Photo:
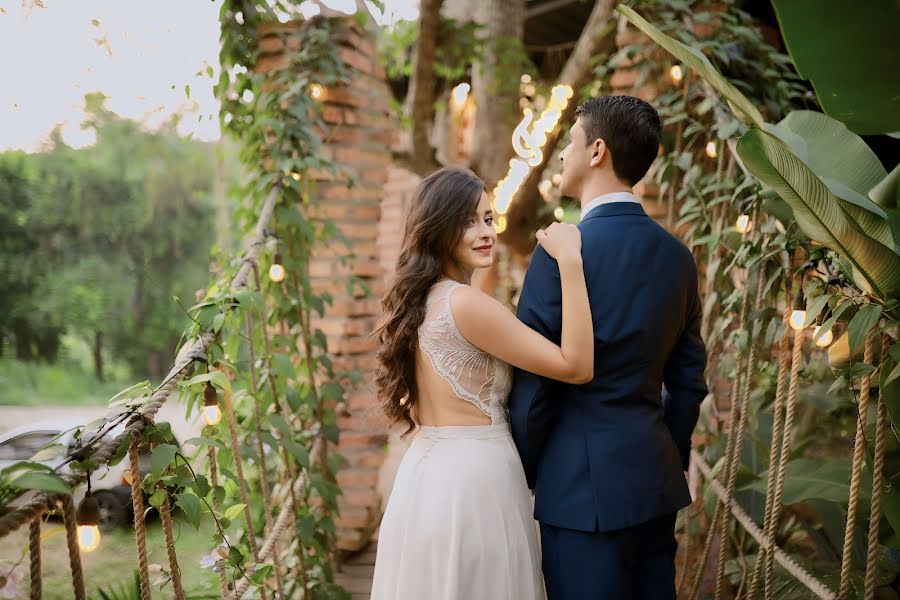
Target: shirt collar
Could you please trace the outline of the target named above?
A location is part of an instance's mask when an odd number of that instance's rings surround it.
[[[581,212],[581,217],[582,221],[594,208],[608,203],[623,202],[639,203],[635,197],[631,192],[616,192],[602,195],[594,199],[584,206]]]

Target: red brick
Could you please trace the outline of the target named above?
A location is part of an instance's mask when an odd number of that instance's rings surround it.
[[[637,70],[616,70],[610,78],[610,87],[614,89],[628,89],[633,88],[637,80],[639,73]]]
[[[359,507],[377,507],[381,505],[381,498],[378,492],[371,488],[361,488],[349,487],[342,490],[342,494],[343,502],[350,506]]]
[[[336,524],[338,528],[349,529],[363,529],[367,528],[372,524],[373,518],[372,512],[368,508],[349,506],[340,506],[340,513],[337,517]]]
[[[337,87],[329,89],[327,100],[329,104],[334,104],[351,106],[356,107],[364,107],[368,105],[369,100],[366,96],[357,93],[345,87]]]
[[[349,338],[340,340],[331,348],[332,352],[339,354],[362,354],[375,351],[378,343],[374,337],[361,337],[357,338]]]
[[[353,486],[360,487],[370,487],[374,488],[377,484],[379,476],[379,471],[375,468],[350,468],[339,471],[336,478],[339,485],[343,487],[345,486],[349,487]]]
[[[360,455],[358,459],[358,464],[361,466],[366,466],[379,467],[384,464],[385,456],[384,452],[366,452]]]
[[[345,48],[339,48],[338,56],[346,65],[366,74],[373,72],[373,61],[371,56],[365,56],[351,48]]]
[[[361,433],[347,432],[341,434],[339,440],[339,448],[381,447],[385,445],[388,437],[386,433]]]
[[[284,47],[284,42],[277,36],[268,36],[259,40],[259,48],[262,53],[277,53],[283,51]]]
[[[335,124],[343,123],[344,119],[344,112],[342,108],[330,105],[326,105],[322,107],[321,115],[324,121],[328,123]]]
[[[260,56],[255,66],[255,70],[260,73],[267,73],[276,70],[282,69],[286,67],[288,63],[287,59],[282,53],[281,55],[267,56]]]
[[[348,406],[351,410],[366,410],[378,405],[378,399],[374,393],[362,391],[355,392],[351,392],[347,398]]]

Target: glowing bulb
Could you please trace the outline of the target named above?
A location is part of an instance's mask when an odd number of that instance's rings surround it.
[[[815,342],[818,347],[823,348],[827,347],[832,343],[833,339],[833,333],[831,329],[826,332]],[[816,326],[814,330],[814,337],[820,332],[821,326]]]
[[[553,175],[551,179],[553,184],[554,185],[558,186],[561,182],[562,177],[560,173],[557,173]]]
[[[538,186],[539,192],[543,198],[547,198],[552,188],[552,184],[550,180],[542,180]]]
[[[506,230],[507,226],[507,218],[504,216],[500,216],[496,223],[495,229],[497,234],[501,234]]]
[[[673,83],[677,85],[680,84],[683,78],[683,71],[681,66],[676,64],[671,66],[669,70],[669,76]]]
[[[716,158],[718,155],[716,145],[714,141],[709,141],[706,146],[705,152],[709,158]]]
[[[324,95],[324,88],[319,84],[310,84],[310,96],[315,100],[320,100]]]
[[[531,75],[526,73],[521,76],[520,80],[522,84],[529,84],[532,80]]]
[[[93,552],[99,547],[101,538],[99,529],[97,525],[80,525],[77,529],[77,534],[80,550],[86,553]]]
[[[533,84],[527,84],[524,88],[524,94],[529,97],[534,95],[536,92],[536,86]]]
[[[454,102],[461,107],[466,101],[471,88],[468,83],[461,83],[453,88],[452,93]]]
[[[133,480],[131,470],[127,468],[123,470],[123,480],[129,485],[131,485]]]
[[[564,209],[560,206],[561,207],[557,207],[554,211],[554,215],[555,217],[558,221],[562,221],[565,215]]]
[[[273,263],[270,267],[269,272],[269,276],[272,281],[277,283],[283,281],[285,277],[286,272],[282,264]]]
[[[206,424],[212,426],[216,425],[220,422],[222,414],[218,405],[214,404],[210,405],[204,405],[203,410],[203,417]]]
[[[735,227],[738,233],[745,233],[751,230],[753,226],[753,223],[748,215],[743,214],[738,217],[736,222]]]
[[[804,324],[806,320],[806,310],[795,309],[791,314],[789,321],[790,327],[796,331],[798,331],[804,328]]]

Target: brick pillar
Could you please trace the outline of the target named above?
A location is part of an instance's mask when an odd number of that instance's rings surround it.
[[[397,128],[390,115],[389,92],[372,38],[350,18],[329,18],[333,38],[348,75],[344,85],[321,89],[323,153],[339,164],[340,176],[315,173],[313,217],[329,218],[350,241],[354,257],[345,264],[341,263],[342,248],[338,240],[316,245],[310,265],[310,277],[316,290],[330,292],[335,301],[313,325],[327,335],[330,355],[337,370],[354,369],[364,374],[365,382],[347,393],[345,410],[337,417],[341,435],[338,450],[349,462],[336,476],[343,492],[337,524],[339,548],[350,552],[365,547],[381,518],[382,498],[376,489],[388,439],[387,427],[377,407],[373,383],[375,340],[371,335],[379,315],[379,300],[384,291],[384,271],[378,245],[381,205],[391,159],[390,143]],[[286,53],[298,51],[302,42],[297,35],[301,23],[273,24],[260,31],[261,56],[257,68],[264,71],[286,64]],[[362,289],[347,291],[347,276],[357,275],[371,291],[367,297]]]

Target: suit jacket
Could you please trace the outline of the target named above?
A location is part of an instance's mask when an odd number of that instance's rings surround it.
[[[638,203],[617,202],[598,206],[581,221],[583,263],[592,313],[595,345],[594,380],[584,385],[567,385],[516,369],[509,404],[511,430],[535,498],[535,517],[544,524],[583,531],[608,531],[633,526],[673,512],[691,503],[683,471],[687,469],[692,433],[698,419],[700,403],[708,395],[704,377],[706,353],[700,334],[701,307],[696,267],[692,254],[684,245],[649,218]],[[560,343],[562,318],[560,277],[557,263],[540,246],[534,252],[524,283],[516,314],[522,322],[556,343]]]

